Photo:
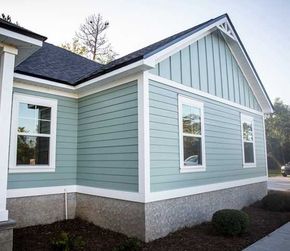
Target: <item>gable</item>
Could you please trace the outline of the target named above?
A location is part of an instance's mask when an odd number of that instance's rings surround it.
[[[193,43],[157,64],[150,72],[159,76],[176,82],[211,94],[231,101],[256,110],[261,111],[261,108],[249,84],[237,62],[219,29],[215,31]]]

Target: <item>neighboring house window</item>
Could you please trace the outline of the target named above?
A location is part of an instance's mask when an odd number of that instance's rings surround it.
[[[181,96],[179,96],[179,120],[180,142],[180,168],[181,172],[186,172],[205,171],[205,155],[204,132],[204,120],[203,103]]]
[[[243,163],[244,167],[254,167],[255,165],[255,148],[254,129],[254,121],[253,117],[248,116],[241,114],[241,121],[242,139],[243,159]]]
[[[44,98],[19,94],[14,94],[12,119],[10,153],[10,172],[49,172],[55,170],[56,126],[57,100],[48,99]]]

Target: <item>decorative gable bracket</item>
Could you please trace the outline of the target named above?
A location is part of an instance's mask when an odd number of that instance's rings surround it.
[[[217,28],[230,37],[234,40],[237,41],[237,38],[229,23],[226,21],[224,22],[223,23],[218,25]]]

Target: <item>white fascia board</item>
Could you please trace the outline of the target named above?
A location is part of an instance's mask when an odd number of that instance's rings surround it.
[[[228,20],[226,18],[222,18],[222,19],[208,26],[181,40],[177,42],[155,54],[145,59],[146,62],[150,64],[155,66],[158,63],[170,56],[183,49],[189,45],[209,34],[213,31],[217,29],[217,26],[223,23]]]
[[[28,36],[15,32],[9,30],[4,28],[0,28],[0,35],[6,36],[6,37],[20,41],[27,43],[32,44],[36,46],[42,47],[43,43],[42,41],[34,38],[32,38]]]
[[[121,74],[125,74],[123,76],[127,76],[131,74],[143,71],[149,70],[155,67],[155,64],[151,64],[151,63],[144,60],[140,60],[138,61],[133,63],[125,66],[123,67],[95,78],[78,85],[76,87],[77,90],[80,90],[92,84],[98,84],[103,82],[103,81],[107,82],[116,80],[116,78],[114,80],[113,77],[118,77],[119,79]]]
[[[222,33],[226,35],[224,37],[228,44],[232,53],[238,64],[243,73],[243,74],[250,86],[256,98],[264,113],[272,113],[274,112],[272,106],[269,101],[260,81],[247,57],[247,56],[242,46],[238,40],[238,39],[235,40],[230,36],[224,32]],[[233,33],[234,33],[234,30],[229,22],[227,22]],[[258,93],[262,93],[262,97]],[[262,98],[263,100],[260,99]]]
[[[241,45],[237,39],[235,39],[224,31],[219,28],[219,25],[226,23],[231,30],[233,34],[237,37],[227,18],[225,17],[220,20],[212,24],[197,32],[186,38],[181,40],[178,42],[159,52],[145,59],[145,61],[153,65],[155,65],[160,62],[198,40],[206,36],[212,32],[217,29],[221,30],[226,37],[230,39],[232,43],[230,44],[228,43],[232,52],[242,71],[244,75],[248,81],[252,90],[264,113],[272,113],[273,111],[272,107],[262,87],[260,82],[257,77]],[[243,69],[241,61],[241,55],[246,62],[248,67],[250,71],[246,72]],[[258,90],[255,88],[259,87],[259,91],[263,93],[263,96],[257,95]],[[237,44],[236,48],[231,45]],[[239,49],[240,54],[236,53]],[[267,106],[262,104],[266,102]],[[263,98],[264,102],[261,101],[261,98]],[[251,72],[251,76],[249,76]]]

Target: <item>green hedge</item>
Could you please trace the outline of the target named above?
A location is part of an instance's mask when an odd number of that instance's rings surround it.
[[[212,218],[212,223],[216,231],[220,234],[228,236],[234,236],[239,235],[248,231],[250,221],[249,218],[248,214],[244,212],[239,210],[229,209],[225,209],[215,212]]]

